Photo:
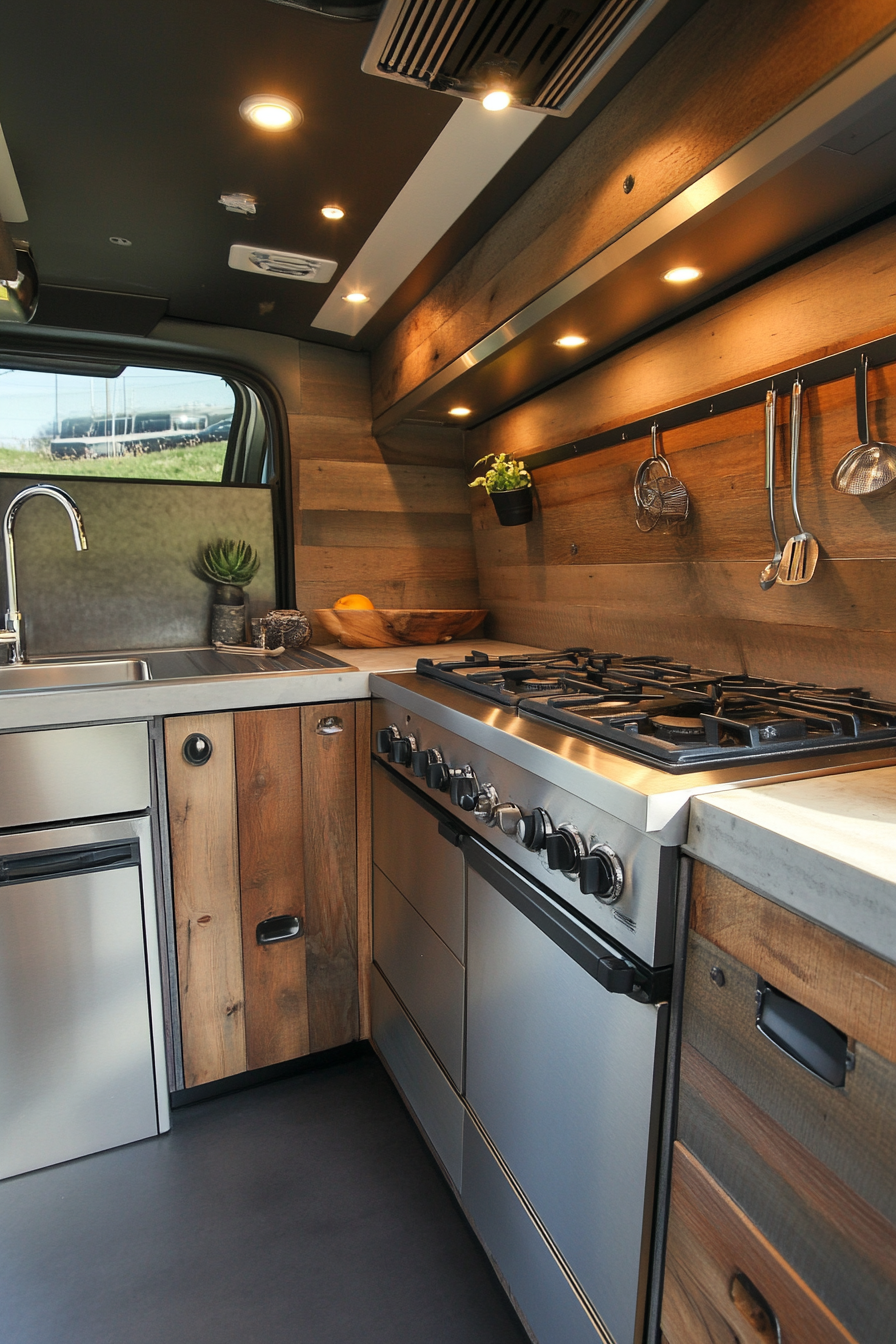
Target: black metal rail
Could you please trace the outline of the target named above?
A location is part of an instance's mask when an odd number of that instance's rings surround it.
[[[870,368],[896,362],[896,335],[890,335],[832,355],[792,367],[779,373],[640,419],[564,445],[525,455],[526,466],[531,469],[587,455],[629,441],[649,437],[653,422],[663,431],[694,423],[750,406],[764,403],[767,391],[772,387],[787,394],[798,374],[806,388],[852,376],[863,352],[868,356]]]

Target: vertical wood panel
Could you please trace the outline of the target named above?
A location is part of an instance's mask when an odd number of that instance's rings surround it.
[[[370,747],[371,725],[371,707],[369,699],[356,702],[356,812],[357,816],[358,966],[359,1030],[362,1039],[369,1039],[371,1026],[370,1007],[370,982],[372,958],[372,846],[371,823],[371,758]]]
[[[243,970],[240,948],[240,905],[236,799],[234,777],[233,715],[223,713],[170,718],[165,721],[166,764],[185,1082],[190,1087],[246,1070]],[[213,754],[203,766],[192,766],[183,759],[182,744],[188,735],[199,732],[213,743]]]
[[[310,1050],[319,1051],[357,1039],[359,1030],[357,947],[358,894],[356,857],[357,829],[355,782],[355,705],[349,701],[325,705],[305,706],[300,709],[305,817],[304,858],[306,901],[306,954]],[[320,722],[330,716],[342,720],[342,732],[326,733],[319,731]]]
[[[301,1056],[309,1050],[305,937],[267,946],[256,943],[256,925],[271,916],[291,914],[306,918],[302,850],[303,823],[300,712],[294,708],[256,710],[234,714],[240,854],[241,916],[245,982],[247,1065],[251,1070]]]

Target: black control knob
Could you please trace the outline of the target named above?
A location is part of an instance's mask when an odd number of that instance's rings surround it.
[[[583,894],[593,895],[599,900],[607,904],[615,903],[621,896],[624,884],[624,872],[622,864],[615,852],[606,844],[595,844],[588,855],[582,860],[579,869],[580,888]]]
[[[390,752],[391,743],[400,736],[398,728],[393,723],[384,728],[377,730],[376,735],[376,752],[380,754],[385,754]]]
[[[441,754],[435,749],[429,749],[425,750],[417,749],[412,752],[411,759],[411,767],[414,775],[418,778],[425,779],[428,765],[441,760]]]
[[[584,842],[573,826],[561,825],[546,839],[545,846],[547,862],[550,869],[571,873],[576,872],[581,861],[587,852]]]
[[[530,814],[522,817],[517,824],[516,838],[520,844],[530,851],[539,851],[544,847],[546,838],[553,830],[552,824],[548,815],[543,809],[537,808]]]
[[[399,737],[393,740],[390,745],[390,759],[393,763],[407,767],[410,766],[413,753],[417,747],[416,739],[413,734],[409,734],[405,737]]]
[[[441,760],[427,765],[425,775],[426,783],[429,788],[445,792],[449,786],[450,774],[448,766]]]
[[[450,799],[452,803],[466,811],[473,811],[476,805],[478,790],[475,779],[472,774],[462,773],[452,776],[450,783]]]

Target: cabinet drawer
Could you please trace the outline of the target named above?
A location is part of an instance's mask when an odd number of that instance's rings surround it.
[[[373,1039],[414,1115],[443,1163],[457,1190],[461,1188],[464,1111],[462,1102],[417,1031],[377,969],[372,967],[371,983]]]
[[[384,769],[374,767],[373,772],[373,826],[374,862],[424,918],[460,961],[464,961],[464,866],[461,851],[440,835],[437,820],[392,780]]]
[[[464,968],[451,951],[389,879],[375,865],[374,870],[374,960],[460,1091],[462,1085],[464,1017]]]
[[[750,1298],[758,1294],[776,1318],[781,1340],[789,1344],[856,1344],[855,1338],[846,1330],[680,1142],[675,1144],[662,1318],[662,1329],[668,1344],[775,1344],[777,1337],[773,1322],[749,1321]]]
[[[146,722],[133,722],[2,734],[0,738],[0,776],[6,785],[0,797],[0,829],[11,828],[108,815],[140,812],[150,807],[149,743]]]

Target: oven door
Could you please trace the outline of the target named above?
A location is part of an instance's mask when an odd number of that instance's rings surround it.
[[[642,1003],[622,993],[612,993],[599,982],[599,961],[618,953],[474,837],[464,836],[461,845],[467,861],[467,1024],[465,1090],[467,1103],[604,1326],[619,1344],[631,1344],[642,1337],[649,1260],[661,1083],[666,1042],[667,1006]],[[475,1200],[464,1172],[463,1201]]]

